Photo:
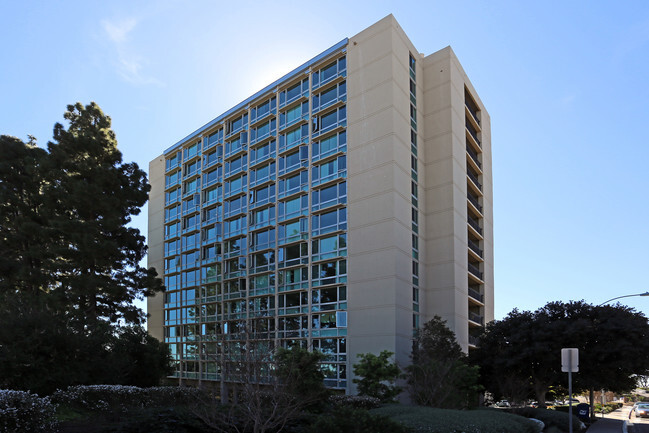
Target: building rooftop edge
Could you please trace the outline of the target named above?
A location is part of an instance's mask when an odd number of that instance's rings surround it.
[[[335,52],[347,46],[349,38],[345,38],[329,48],[291,71],[238,104],[231,108],[214,119],[183,138],[164,151],[163,156],[179,147],[180,145],[197,136],[201,133],[215,125],[228,116],[269,91],[280,83],[296,75],[301,71]]]

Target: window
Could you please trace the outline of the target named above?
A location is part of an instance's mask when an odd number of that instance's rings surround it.
[[[251,109],[251,122],[261,119],[275,110],[276,106],[276,99],[277,98],[273,97],[268,100],[256,106]]]
[[[165,205],[168,205],[172,203],[176,202],[180,199],[181,193],[180,195],[181,190],[182,189],[178,188],[171,191],[166,192],[165,195]]]
[[[201,258],[204,261],[213,261],[217,259],[220,255],[221,253],[221,249],[220,244],[214,244],[216,245],[212,245],[204,247],[203,246]]]
[[[184,155],[184,160],[187,160],[192,158],[195,157],[200,149],[200,142],[197,142],[185,148],[183,153]]]
[[[307,166],[306,162],[308,159],[308,146],[300,146],[300,148],[287,154],[279,158],[279,171],[280,175],[289,172],[302,166]]]
[[[339,286],[339,287],[316,289],[312,290],[312,304],[334,304],[338,302],[346,301],[346,286]]]
[[[228,221],[224,223],[225,227],[225,231],[227,236],[232,236],[240,234],[245,233],[247,229],[246,217],[245,215],[236,219]]]
[[[275,228],[267,230],[256,232],[251,235],[251,242],[250,251],[256,251],[270,248],[274,248],[275,244]]]
[[[210,135],[207,139],[207,144],[208,148],[211,147],[219,142],[222,142],[223,138],[223,129],[219,129],[219,130]],[[219,149],[221,149],[221,154],[218,156],[222,156],[222,148]]]
[[[305,119],[308,114],[308,102],[306,101],[301,104],[295,106],[284,112],[280,113],[280,128],[283,128],[292,124],[302,119]]]
[[[198,188],[200,180],[199,178],[196,178],[192,180],[184,183],[184,189],[183,193],[186,194],[190,194],[196,192]]]
[[[181,171],[177,171],[173,173],[165,176],[165,187],[167,188],[171,186],[175,185],[179,183],[181,178]]]
[[[317,215],[312,216],[312,235],[315,236],[339,230],[344,230],[347,228],[346,219],[346,207],[341,209],[335,209],[331,211]]]
[[[308,237],[308,222],[306,218],[302,218],[294,222],[279,225],[279,239],[280,243],[286,243],[296,241]]]
[[[317,185],[339,177],[344,177],[346,174],[346,156],[342,154],[342,156],[327,162],[321,165],[317,165],[312,168],[312,185]]]
[[[324,115],[314,118],[313,131],[314,132],[322,133],[341,125],[344,126],[346,123],[346,107],[343,106],[328,113]]]
[[[232,134],[242,129],[247,125],[248,121],[248,115],[249,114],[245,113],[240,116],[226,123],[227,131],[228,135]]]
[[[221,186],[217,186],[203,191],[203,202],[204,204],[208,204],[222,200],[222,188]]]
[[[174,237],[178,235],[180,231],[180,222],[176,222],[171,224],[165,225],[165,239],[168,239]]]
[[[290,177],[283,179],[279,180],[279,191],[280,197],[285,197],[300,191],[306,191],[308,184],[308,171],[301,171]]]
[[[225,176],[228,177],[241,171],[245,171],[247,168],[247,155],[244,154],[232,160],[225,163]]]
[[[165,209],[165,222],[168,222],[177,218],[180,216],[181,206],[179,203],[178,205],[168,208]]]
[[[260,147],[251,149],[249,153],[250,155],[250,165],[255,164],[264,160],[271,157],[275,157],[276,145],[276,141],[272,140],[261,146]]]
[[[346,182],[340,182],[342,183],[334,184],[322,189],[312,191],[312,210],[315,211],[337,204],[346,203]]]
[[[280,106],[283,106],[297,99],[302,95],[308,92],[308,79],[305,79],[280,92]]]
[[[305,266],[300,268],[297,268],[285,270],[278,271],[278,284],[280,287],[279,291],[285,291],[292,290],[300,288],[304,288],[308,286],[308,270]]]
[[[195,160],[194,162],[189,163],[185,165],[184,170],[184,176],[190,176],[197,173],[199,171],[200,167],[200,162],[199,160]]]
[[[313,96],[313,111],[323,109],[339,101],[339,100],[343,100],[346,95],[346,83],[342,81],[342,83],[330,88],[319,94]]]
[[[220,216],[220,212],[221,208],[220,206],[217,206],[203,210],[203,223],[208,224],[214,222],[218,220]]]
[[[341,131],[340,133],[326,138],[318,142],[314,142],[312,145],[312,159],[314,162],[329,155],[346,150],[346,131]]]
[[[275,259],[275,251],[269,251],[265,252],[251,255],[251,265],[255,270],[255,272],[260,272],[271,269],[274,269]],[[274,233],[273,236],[274,239]]]
[[[182,221],[182,227],[183,231],[187,231],[191,230],[198,229],[198,224],[200,223],[200,219],[198,214],[196,214],[183,218]]]
[[[265,208],[251,212],[251,220],[250,222],[253,227],[252,228],[262,227],[262,226],[274,223],[275,219],[275,206]]]
[[[227,218],[234,215],[248,211],[247,210],[247,205],[246,196],[240,196],[231,200],[224,202],[224,217]]]
[[[304,142],[308,139],[308,125],[304,124],[288,131],[284,134],[280,134],[280,138],[279,147],[280,151],[286,150],[296,146]]]
[[[181,244],[182,251],[186,251],[192,249],[198,248],[200,244],[200,234],[198,233],[193,233],[195,234],[186,235],[181,237],[182,246]]]
[[[312,266],[312,282],[313,286],[317,286],[331,284],[342,283],[346,282],[346,260],[337,260],[339,261],[328,262],[317,264]]]
[[[204,228],[202,232],[202,239],[204,243],[209,243],[216,242],[222,234],[221,229],[222,231],[221,224],[216,224],[214,227]]]
[[[410,75],[413,80],[417,79],[416,78],[416,61],[412,54],[409,54],[409,63]]]
[[[232,195],[238,193],[247,191],[247,175],[244,175],[233,179],[225,183],[225,195]]]
[[[180,153],[176,153],[168,157],[165,162],[166,162],[166,171],[168,171],[178,166],[180,162]]]
[[[255,190],[250,192],[250,198],[251,206],[255,207],[263,205],[274,202],[276,197],[275,192],[275,184],[270,184],[265,187],[261,188]]]
[[[339,256],[345,256],[347,252],[346,238],[346,234],[337,235],[331,236],[312,241],[312,253],[314,261],[329,259]]]
[[[317,71],[313,73],[312,79],[314,88],[316,88],[330,81],[346,70],[346,57],[342,57],[337,60],[331,63]]]
[[[286,220],[292,218],[299,216],[306,215],[308,212],[308,195],[303,195],[291,199],[286,201],[279,202],[279,214],[278,216],[280,221]]]
[[[203,187],[205,187],[222,181],[222,177],[223,172],[222,167],[221,168],[220,166],[215,169],[209,172],[208,172],[203,175]]]
[[[250,170],[250,186],[262,183],[266,181],[275,179],[275,169],[276,165],[275,162],[272,162],[256,169]]]
[[[276,120],[273,118],[252,129],[250,133],[251,135],[251,143],[261,140],[275,134],[276,130]]]
[[[279,250],[279,262],[280,267],[284,267],[293,266],[301,264],[306,264],[308,261],[308,247],[307,243],[302,242],[302,243],[295,244],[281,248]]]
[[[225,250],[226,256],[230,257],[234,255],[240,255],[246,253],[246,238],[236,238],[238,239],[229,240],[224,243]]]

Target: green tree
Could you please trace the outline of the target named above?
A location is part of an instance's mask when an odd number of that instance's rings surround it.
[[[143,335],[118,328],[118,323],[137,324],[142,322],[145,314],[132,303],[163,288],[153,269],[145,269],[138,265],[147,250],[139,230],[126,226],[146,201],[149,188],[144,172],[133,163],[124,163],[108,118],[95,103],[83,107],[80,103],[69,107],[64,116],[69,127],[57,124],[54,129],[54,141],[48,144],[48,150],[38,148],[33,137],[26,143],[14,137],[0,136],[0,235],[0,369],[3,373],[0,383],[8,387],[44,392],[74,384],[105,383],[128,383],[162,373],[166,349]],[[116,359],[136,361],[138,371],[127,377],[124,369],[115,370]],[[111,356],[115,350],[121,350],[120,356]]]
[[[395,362],[389,362],[394,353],[384,349],[378,356],[371,353],[359,354],[359,361],[353,366],[353,370],[356,377],[352,381],[357,384],[359,395],[374,397],[379,399],[383,402],[391,402],[401,393],[402,388],[395,385],[396,380],[401,376],[401,370]]]
[[[406,368],[409,392],[414,402],[420,405],[442,408],[462,408],[470,406],[477,393],[481,388],[478,384],[479,373],[477,367],[469,365],[467,358],[456,341],[454,333],[446,326],[446,322],[437,315],[431,320],[426,322],[416,335],[413,343],[412,364]]]
[[[127,323],[141,324],[144,316],[141,310],[133,305],[133,301],[153,294],[163,288],[153,269],[147,270],[139,265],[146,252],[145,237],[127,224],[146,202],[150,188],[145,173],[134,163],[123,163],[111,125],[111,121],[94,102],[86,106],[78,103],[70,106],[64,116],[69,124],[67,128],[57,123],[54,128],[54,141],[48,144],[49,157],[48,186],[45,191],[52,209],[51,225],[57,237],[54,253],[56,258],[56,281],[51,282],[52,290],[79,325],[93,327],[99,319],[114,323],[121,319]]]
[[[119,384],[143,387],[158,386],[162,377],[172,374],[171,359],[168,346],[150,335],[143,327],[137,325],[120,327],[110,340],[110,354],[114,380]],[[109,377],[103,383],[109,383]]]
[[[545,403],[545,397],[551,385],[567,385],[567,374],[561,372],[560,348],[570,347],[579,348],[579,372],[573,375],[573,390],[577,392],[603,388],[618,392],[627,391],[635,387],[635,374],[646,374],[649,368],[649,325],[645,316],[631,308],[621,305],[594,306],[583,301],[551,302],[534,312],[513,310],[505,319],[488,324],[480,340],[480,347],[471,355],[474,363],[480,366],[483,385],[490,391],[500,395],[506,395],[502,385],[504,376],[520,382],[527,382],[541,405]]]
[[[328,393],[328,391],[324,385],[324,375],[319,364],[324,358],[323,353],[316,351],[309,351],[303,348],[295,346],[289,349],[283,348],[279,348],[276,352],[274,358],[276,369],[275,375],[276,375],[286,392],[309,404],[323,400]]]
[[[17,138],[1,135],[0,140],[0,219],[0,296],[14,296],[18,293],[35,297],[48,290],[51,279],[51,261],[48,222],[49,213],[44,206],[44,201],[41,191],[45,183],[43,168],[47,154],[44,150],[37,147],[32,137],[27,144]]]

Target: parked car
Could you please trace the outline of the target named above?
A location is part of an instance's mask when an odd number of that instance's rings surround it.
[[[507,408],[511,407],[510,403],[506,400],[502,400],[498,402],[494,405],[497,407],[503,408]]]
[[[640,403],[636,405],[634,409],[633,408],[636,417],[649,417],[649,403]]]

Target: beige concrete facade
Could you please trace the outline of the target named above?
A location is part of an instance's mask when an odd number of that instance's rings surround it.
[[[160,156],[150,162],[149,167],[149,181],[151,186],[151,190],[149,194],[148,231],[148,248],[147,263],[149,268],[152,267],[156,269],[160,277],[163,277],[164,267],[164,210],[165,168],[165,158]],[[164,341],[163,325],[164,323],[164,294],[159,293],[154,296],[147,298],[147,311],[148,315],[147,324],[147,328],[150,334],[161,341]]]
[[[307,304],[301,304],[306,319],[297,332],[282,331],[284,293],[294,290],[282,286],[282,263],[277,264],[277,281],[265,297],[273,299],[278,342],[288,340],[319,349],[333,341],[330,385],[354,394],[353,367],[359,353],[393,351],[401,366],[408,364],[414,330],[437,314],[447,321],[465,351],[473,347],[473,337],[493,316],[493,241],[490,120],[487,112],[450,46],[428,56],[419,53],[391,14],[370,27],[340,43],[180,141],[150,163],[149,242],[149,264],[166,276],[181,270],[169,270],[165,251],[166,209],[183,204],[182,235],[186,234],[185,221],[185,183],[196,176],[186,174],[187,165],[203,159],[203,176],[223,162],[207,162],[207,154],[222,145],[226,150],[224,167],[241,153],[227,155],[229,121],[254,110],[261,102],[276,98],[278,102],[272,117],[279,119],[300,101],[308,102],[309,112],[302,122],[310,126],[308,140],[302,144],[309,148],[308,189],[299,194],[308,195],[307,230],[300,241],[306,243],[308,277],[303,288]],[[346,182],[346,202],[339,201],[336,209],[346,209],[347,225],[334,232],[346,237],[347,250],[334,260],[346,262],[346,274],[323,284],[345,289],[347,297],[338,299],[335,329],[324,329],[322,311],[332,307],[316,304],[315,296],[321,296],[322,282],[313,281],[322,259],[316,257],[314,247],[324,237],[312,226],[323,210],[312,208],[315,192]],[[165,323],[165,311],[189,304],[179,294],[176,301],[163,301],[163,295],[148,299],[149,332],[172,345],[181,370],[196,362],[196,335],[185,341],[180,319]],[[346,175],[321,184],[315,183],[311,169],[341,156],[346,157]],[[216,276],[216,296],[209,297],[202,281],[196,289],[197,303],[218,301],[228,282],[226,248],[227,230],[223,228],[223,276]],[[340,133],[346,133],[346,148],[321,159],[315,159],[313,144]],[[329,107],[316,113],[313,103],[317,96],[345,81],[347,94]],[[330,132],[316,134],[313,127],[321,121],[324,111],[331,113],[345,106],[347,123],[339,123]],[[321,88],[314,76],[341,59],[346,59],[346,68]],[[223,324],[233,316],[231,297],[224,297],[211,320]],[[283,91],[302,81],[309,88],[301,98],[282,106]],[[205,379],[216,380],[220,369],[207,365],[176,374],[190,379],[206,373]],[[248,232],[235,234],[249,244],[257,228],[249,221]],[[184,151],[199,142],[199,154],[182,160]],[[283,158],[281,125],[278,129],[277,163]],[[212,206],[199,187],[201,212]],[[167,195],[177,187],[180,196],[170,205]],[[260,294],[247,294],[242,301],[249,306]],[[164,161],[174,155],[182,159],[169,168]],[[254,270],[248,268],[247,287],[252,288]],[[250,155],[259,144],[251,142],[249,148],[238,152]],[[285,254],[278,234],[274,252]],[[210,328],[200,311],[201,333]],[[201,223],[197,229],[201,234],[215,223]],[[236,196],[227,193],[218,199],[224,203]],[[250,120],[250,132],[263,122]],[[192,267],[186,263],[183,250],[182,272]],[[278,192],[277,209],[286,200]],[[172,183],[166,182],[171,173],[177,174]],[[277,170],[278,189],[283,174]],[[185,282],[172,290],[184,291]],[[224,130],[219,139],[212,142],[211,138]],[[279,213],[275,229],[281,230]],[[218,182],[226,183],[227,171]],[[252,190],[259,187],[250,182],[251,200]],[[181,252],[173,259],[180,264]],[[182,345],[193,345],[192,353]],[[250,250],[248,267],[254,258]],[[222,219],[234,218],[225,212]]]

